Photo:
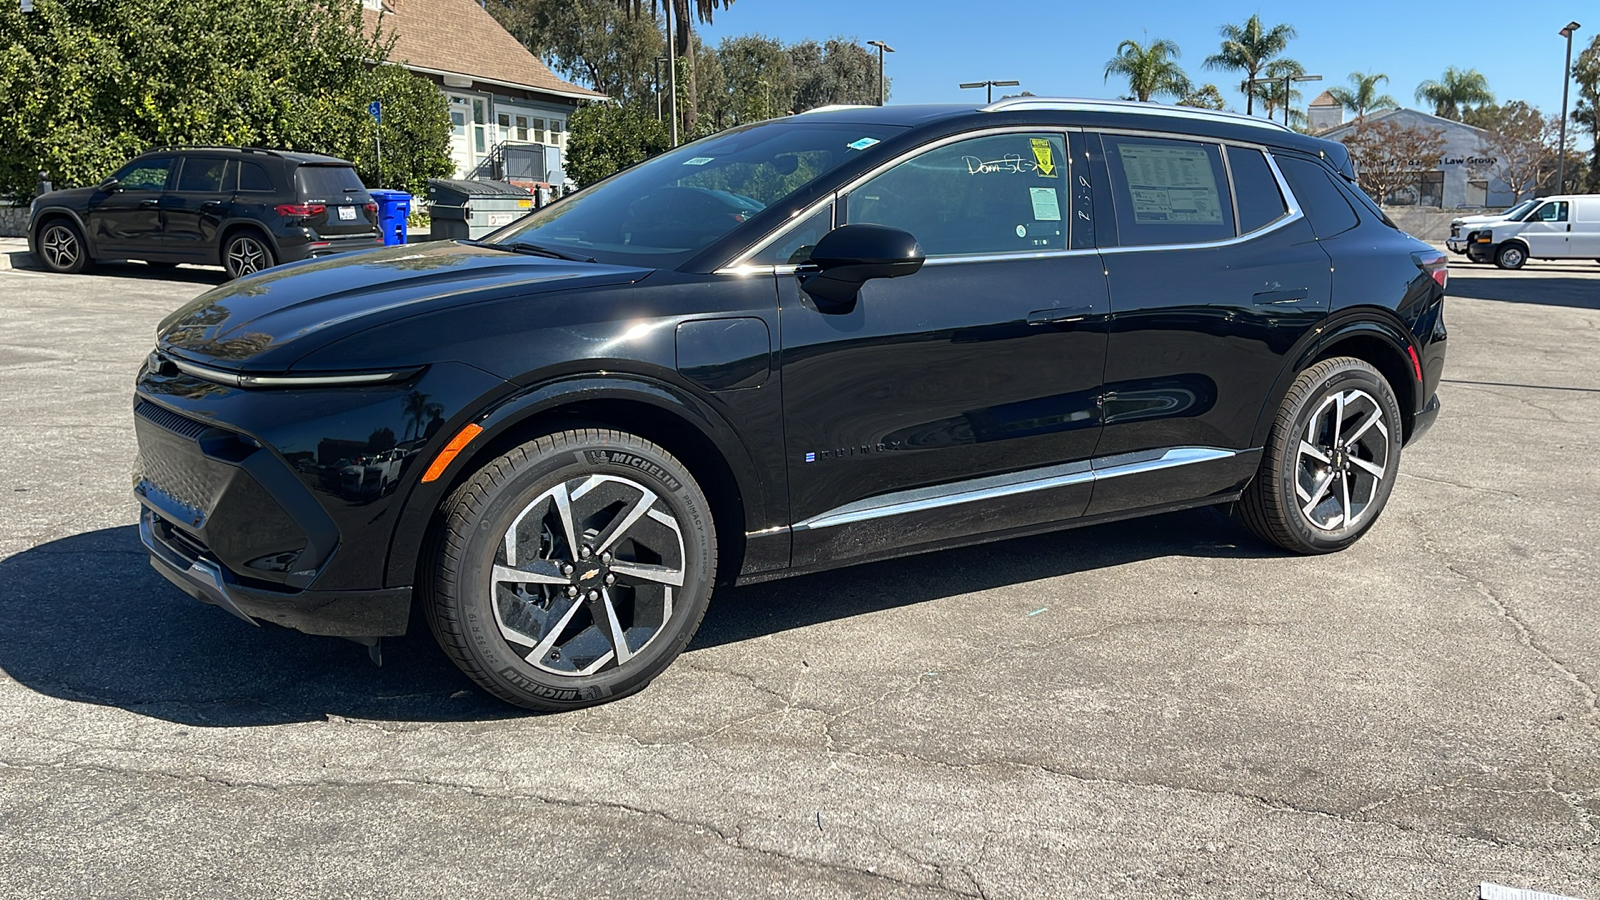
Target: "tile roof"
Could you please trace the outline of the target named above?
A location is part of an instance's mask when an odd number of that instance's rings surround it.
[[[1320,107],[1331,106],[1339,106],[1338,101],[1333,98],[1330,91],[1325,90],[1309,103],[1310,106],[1316,106]]]
[[[602,94],[561,79],[505,29],[475,0],[382,0],[381,29],[395,41],[389,60],[416,69],[469,76],[475,79],[578,98],[603,98]],[[380,20],[373,3],[364,3],[363,17],[369,27]]]

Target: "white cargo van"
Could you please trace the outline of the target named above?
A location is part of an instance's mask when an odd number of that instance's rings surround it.
[[[1502,221],[1479,227],[1475,239],[1467,247],[1468,258],[1476,262],[1493,262],[1501,268],[1518,269],[1529,259],[1600,259],[1600,195],[1559,195],[1546,198],[1518,221]]]

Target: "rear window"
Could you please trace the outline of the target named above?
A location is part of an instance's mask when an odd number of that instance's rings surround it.
[[[364,202],[370,198],[365,187],[351,166],[303,165],[296,170],[294,178],[296,190],[301,200],[312,201],[335,202],[348,199]]]

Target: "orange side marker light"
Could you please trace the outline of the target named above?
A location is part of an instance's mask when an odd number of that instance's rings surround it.
[[[420,480],[425,483],[437,480],[461,451],[477,436],[484,430],[476,424],[468,424],[443,448]]]

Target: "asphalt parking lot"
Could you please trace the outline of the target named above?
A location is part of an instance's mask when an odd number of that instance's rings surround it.
[[[1532,263],[1520,273],[1462,264],[1452,272],[1445,410],[1428,438],[1406,450],[1395,498],[1375,530],[1346,554],[1290,559],[1209,509],[971,548],[719,593],[692,648],[645,693],[593,711],[528,716],[479,695],[421,632],[389,644],[380,670],[356,644],[249,625],[179,594],[146,565],[134,524],[130,383],[162,315],[220,280],[220,270],[112,265],[89,277],[0,270],[0,896],[476,896],[1477,898],[1480,882],[1600,899],[1600,512],[1593,459],[1600,450],[1600,264]]]

